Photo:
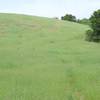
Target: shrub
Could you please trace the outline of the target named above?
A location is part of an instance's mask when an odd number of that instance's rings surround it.
[[[86,33],[86,40],[89,41],[93,41],[93,31],[91,30],[87,30]]]
[[[86,39],[87,41],[100,42],[100,36],[96,36],[92,30],[87,30],[86,33]]]

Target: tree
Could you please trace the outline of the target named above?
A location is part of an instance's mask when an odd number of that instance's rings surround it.
[[[91,17],[90,19],[91,23],[91,27],[94,31],[95,34],[100,36],[100,9],[96,11],[95,11]]]
[[[66,20],[76,22],[76,17],[70,14],[66,14],[66,15],[61,17],[62,20]]]
[[[92,29],[91,34],[90,31],[87,32],[87,34],[89,34],[89,37],[88,37],[88,35],[87,35],[87,38],[89,38],[90,41],[100,42],[100,9],[94,12],[93,15],[90,18],[91,25],[90,25]],[[89,32],[89,33],[88,32]],[[89,37],[90,37],[90,38]]]

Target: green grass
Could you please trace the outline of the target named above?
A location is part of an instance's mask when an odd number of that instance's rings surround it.
[[[39,17],[35,17],[22,15],[8,14],[0,14],[0,100],[100,100],[100,44],[93,43],[91,42],[87,42],[84,40],[85,36],[85,31],[90,27],[83,25],[79,24],[65,21],[60,21],[58,20]]]

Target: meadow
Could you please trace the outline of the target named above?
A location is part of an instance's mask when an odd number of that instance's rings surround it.
[[[100,44],[98,43],[89,42],[85,41],[85,31],[89,29],[89,26],[71,22],[65,21],[61,21],[56,19],[52,19],[33,16],[20,15],[12,14],[0,14],[0,100],[100,100]]]

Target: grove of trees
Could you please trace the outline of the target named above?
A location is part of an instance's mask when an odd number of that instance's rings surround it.
[[[61,20],[65,20],[75,22],[82,24],[90,25],[90,20],[86,18],[81,19],[77,19],[74,15],[70,14],[66,14],[66,15],[61,17]]]
[[[61,20],[66,20],[74,22],[76,22],[76,17],[71,14],[66,14],[66,15],[61,17]]]

